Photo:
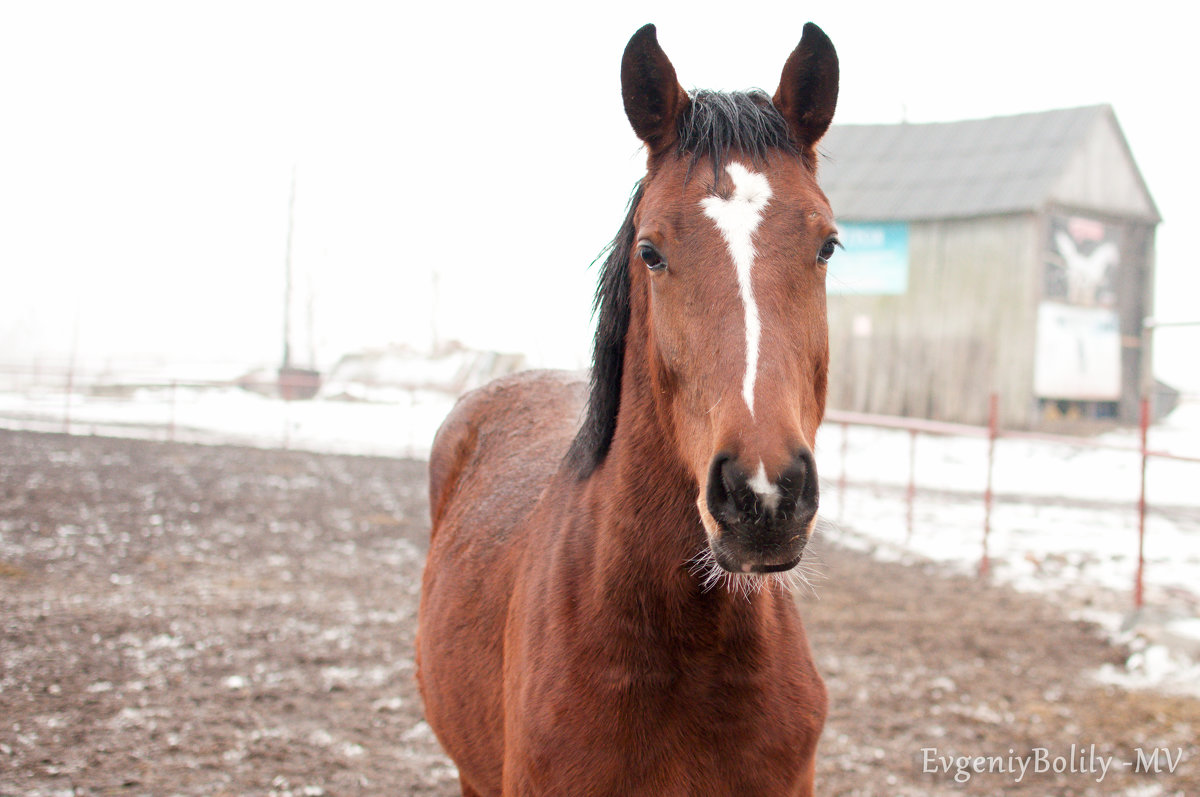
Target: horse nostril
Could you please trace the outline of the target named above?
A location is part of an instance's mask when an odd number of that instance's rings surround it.
[[[718,454],[712,459],[708,476],[707,501],[709,511],[716,514],[728,498],[731,488],[726,480],[725,465],[731,458],[725,454]]]
[[[807,481],[809,469],[807,461],[802,457],[797,457],[785,470],[781,475],[778,482],[781,490],[794,495],[799,493]]]
[[[814,457],[809,449],[803,449],[794,456],[793,460],[780,476],[778,483],[781,492],[786,501],[793,506],[816,508],[819,486]]]
[[[734,493],[744,484],[745,480],[744,474],[732,458],[725,458],[720,467],[722,485],[728,493]]]
[[[753,507],[753,497],[748,485],[748,476],[731,454],[721,453],[714,457],[709,469],[707,501],[709,511],[718,517],[730,518],[748,512]]]

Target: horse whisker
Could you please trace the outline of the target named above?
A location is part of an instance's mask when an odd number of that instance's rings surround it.
[[[734,573],[727,571],[719,565],[710,547],[706,544],[692,557],[685,561],[689,573],[699,581],[701,592],[706,593],[719,588],[748,600],[751,596],[759,593],[765,588],[776,588],[787,594],[810,594],[814,599],[818,597],[813,581],[825,580],[826,576],[819,570],[819,563],[802,562],[790,570],[768,574],[750,573]]]

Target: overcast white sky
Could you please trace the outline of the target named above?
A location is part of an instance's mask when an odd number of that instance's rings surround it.
[[[624,117],[619,92],[619,59],[626,40],[639,25],[653,21],[685,87],[772,89],[805,21],[820,23],[838,47],[843,73],[838,123],[948,120],[1111,102],[1165,220],[1158,237],[1159,317],[1199,320],[1200,277],[1186,230],[1200,213],[1200,161],[1192,84],[1200,71],[1192,9],[1181,3],[1142,2],[1130,13],[1104,3],[646,2],[566,3],[0,2],[0,362],[68,352],[77,328],[81,356],[274,362],[280,352],[281,298],[290,174],[297,170],[294,259],[301,283],[315,289],[315,329],[321,366],[350,349],[396,341],[428,346],[435,317],[439,334],[482,346],[528,351],[537,362],[573,366],[587,359],[593,258],[615,231],[644,159]],[[1188,382],[1200,334],[1162,332],[1160,375]]]

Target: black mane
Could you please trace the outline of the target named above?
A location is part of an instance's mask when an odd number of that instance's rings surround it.
[[[643,196],[644,181],[639,181],[630,199],[627,214],[617,235],[599,256],[604,258],[592,307],[597,319],[589,394],[583,422],[568,452],[568,460],[584,479],[606,458],[616,427],[622,382],[626,334],[630,318],[630,285],[627,267],[635,242],[634,216]],[[711,162],[714,178],[718,177],[730,152],[739,153],[760,162],[774,149],[798,156],[802,154],[791,136],[788,124],[766,93],[759,90],[728,93],[698,89],[690,95],[690,103],[678,120],[678,157],[689,157],[689,171],[706,158]]]
[[[764,91],[725,92],[698,90],[692,93],[689,105],[678,121],[679,143],[677,153],[680,157],[689,156],[692,167],[705,158],[711,159],[714,178],[722,172],[729,151],[739,152],[760,163],[771,150],[780,150],[797,156],[801,152],[793,139],[787,122],[774,106],[769,96]]]

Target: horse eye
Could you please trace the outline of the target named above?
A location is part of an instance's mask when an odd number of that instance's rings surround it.
[[[653,271],[661,271],[667,268],[667,262],[657,250],[652,245],[646,244],[641,244],[638,249],[638,253],[641,258],[649,269]]]
[[[829,238],[823,245],[817,257],[818,262],[827,265],[829,261],[832,257],[837,247],[841,246],[840,240],[834,238]]]

